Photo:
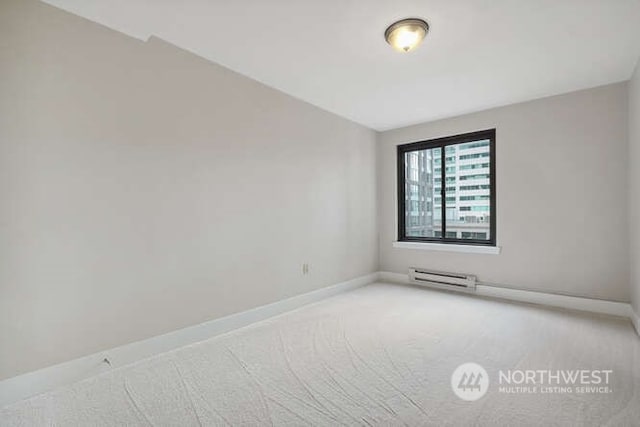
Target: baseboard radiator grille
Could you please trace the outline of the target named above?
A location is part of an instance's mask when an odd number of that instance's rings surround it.
[[[433,287],[443,289],[460,290],[471,291],[475,290],[476,284],[476,276],[472,275],[457,273],[434,271],[418,268],[409,268],[409,282],[414,284]]]

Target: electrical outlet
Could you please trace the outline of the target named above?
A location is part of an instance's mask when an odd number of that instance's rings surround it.
[[[303,275],[305,275],[309,274],[309,264],[305,263],[302,266],[302,271]]]

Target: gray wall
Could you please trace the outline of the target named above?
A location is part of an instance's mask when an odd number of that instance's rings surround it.
[[[627,92],[626,82],[602,87],[389,131],[380,134],[378,146],[378,205],[380,236],[380,270],[405,273],[410,265],[448,271],[474,273],[483,281],[522,288],[629,302],[627,182]],[[399,144],[497,127],[497,236],[502,255],[486,255],[399,249],[391,248],[396,238],[396,145]]]
[[[629,83],[629,178],[630,214],[629,219],[631,246],[631,289],[632,305],[637,316],[640,316],[640,60]]]
[[[143,43],[33,0],[7,0],[0,2],[0,318],[0,379],[289,297],[376,271],[378,261],[375,192],[375,133],[155,39]],[[301,263],[311,263],[310,276],[302,276]]]

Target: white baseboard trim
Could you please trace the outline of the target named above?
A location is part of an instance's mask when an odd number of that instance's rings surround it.
[[[375,282],[379,277],[379,273],[373,273],[327,287],[238,313],[223,317],[154,337],[121,346],[21,375],[0,381],[0,407],[95,375],[99,373],[210,338],[298,308],[353,289]],[[105,358],[109,360],[110,364],[105,362]]]
[[[377,272],[307,293],[168,333],[100,352],[0,381],[0,407],[95,375],[122,366],[216,336],[324,299],[377,281],[391,283],[410,284],[407,274],[388,272]],[[640,336],[640,318],[633,310],[630,304],[601,300],[484,285],[478,285],[474,294],[482,296],[571,309],[620,316],[630,318]],[[105,363],[105,358],[109,360],[110,364]]]
[[[483,296],[498,298],[550,306],[602,314],[624,317],[629,318],[631,309],[630,304],[620,302],[562,295],[539,292],[497,287],[488,285],[477,285],[476,294]]]
[[[633,312],[630,304],[626,303],[611,301],[546,293],[527,290],[521,290],[488,285],[486,284],[477,284],[475,292],[466,292],[468,293],[482,296],[550,306],[610,315],[632,318]],[[391,272],[379,272],[379,280],[395,283],[410,284],[408,274],[395,273]],[[636,323],[636,330],[640,330]]]
[[[631,320],[633,324],[638,335],[640,336],[640,316],[634,311],[632,305],[630,308],[630,312]]]
[[[379,276],[378,280],[382,282],[396,283],[405,284],[410,284],[408,274],[404,274],[384,271],[380,271],[378,274]]]

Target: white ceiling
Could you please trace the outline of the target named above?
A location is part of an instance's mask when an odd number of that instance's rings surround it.
[[[383,130],[629,79],[640,52],[640,0],[268,0],[45,0],[51,4],[143,40],[153,35],[284,92],[376,130]],[[431,30],[423,45],[409,54],[397,53],[384,42],[384,29],[393,21],[407,17],[420,17],[430,22]]]

